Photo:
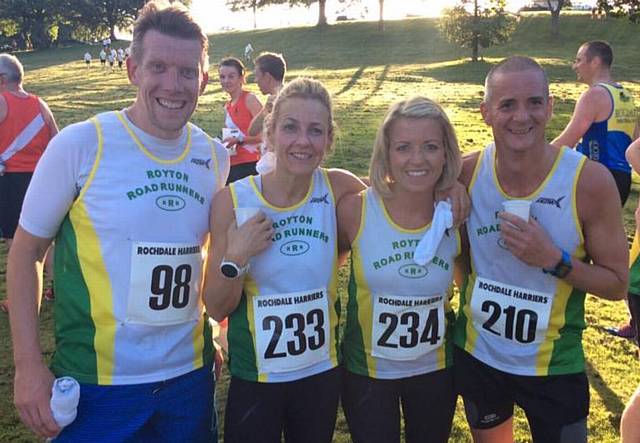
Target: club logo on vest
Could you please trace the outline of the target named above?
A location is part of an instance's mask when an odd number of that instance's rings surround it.
[[[329,204],[328,197],[328,193],[325,193],[323,196],[319,197],[314,197],[310,199],[309,203],[322,203]]]
[[[206,168],[206,169],[210,169],[210,166],[211,158],[207,159],[203,159],[193,158],[191,159],[191,163],[201,166],[207,167]]]
[[[558,208],[559,209],[561,209],[561,203],[566,197],[567,196],[562,196],[556,199],[546,197],[542,197],[538,198],[535,202],[540,204],[547,205],[551,205]]]
[[[415,264],[406,264],[401,266],[398,270],[399,275],[403,277],[413,279],[418,279],[423,278],[429,273],[426,267]]]
[[[300,240],[292,240],[285,243],[280,247],[280,251],[283,255],[292,256],[296,256],[304,254],[310,249],[310,245],[306,241]]]
[[[164,195],[156,198],[156,203],[157,207],[163,210],[172,212],[181,210],[187,205],[184,199],[178,196],[172,195]]]
[[[501,248],[508,251],[508,247],[507,247],[505,242],[503,238],[501,237],[499,237],[497,241],[497,245]]]

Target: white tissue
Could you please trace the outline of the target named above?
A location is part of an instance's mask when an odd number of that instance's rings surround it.
[[[414,262],[419,265],[424,266],[432,261],[444,234],[446,230],[453,226],[453,216],[451,208],[451,204],[447,201],[441,201],[436,204],[431,226],[425,234],[418,244],[414,253]]]
[[[73,377],[62,377],[55,380],[52,387],[52,396],[50,401],[50,405],[53,416],[58,425],[62,428],[68,425],[74,421],[77,415],[77,409],[80,393],[80,385]]]
[[[276,158],[274,153],[270,151],[266,151],[268,152],[264,153],[257,163],[256,168],[257,172],[262,175],[270,172],[275,169],[276,163]]]

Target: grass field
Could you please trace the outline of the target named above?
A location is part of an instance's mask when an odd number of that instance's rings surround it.
[[[483,52],[484,60],[475,64],[468,61],[465,52],[443,41],[437,32],[434,19],[414,19],[388,23],[385,34],[378,34],[375,23],[350,23],[333,26],[321,32],[312,27],[232,33],[211,36],[211,82],[192,120],[213,135],[219,133],[223,118],[222,107],[226,98],[216,81],[215,61],[226,55],[241,55],[246,44],[251,42],[256,51],[271,50],[283,53],[289,65],[289,78],[305,74],[322,80],[333,94],[339,131],[334,154],[326,161],[327,165],[347,168],[358,174],[366,173],[375,130],[385,109],[396,99],[418,93],[429,96],[443,104],[456,128],[462,149],[466,151],[476,150],[490,141],[490,133],[478,113],[484,76],[492,63],[507,55],[524,54],[535,57],[548,71],[555,100],[555,115],[547,131],[551,140],[568,122],[576,100],[584,86],[576,83],[570,64],[581,41],[604,38],[613,44],[616,55],[614,69],[616,78],[632,91],[640,104],[640,64],[637,57],[640,38],[637,27],[622,20],[592,21],[585,15],[562,15],[560,40],[554,42],[548,35],[549,17],[542,14],[524,15],[511,44]],[[89,117],[98,112],[126,107],[134,96],[134,89],[128,85],[124,71],[105,73],[96,64],[87,72],[81,59],[88,47],[72,47],[20,55],[27,72],[25,88],[46,98],[61,127]],[[591,414],[589,420],[590,440],[594,442],[614,442],[618,440],[618,426],[624,404],[640,381],[634,347],[630,342],[610,337],[602,328],[625,320],[625,305],[605,301],[589,296],[587,302],[588,327],[585,334],[588,373],[591,381]],[[4,314],[0,319],[0,442],[37,441],[20,423],[12,405],[12,368],[8,321]],[[53,351],[51,306],[45,304],[41,315],[43,351],[48,358]],[[451,437],[452,442],[471,441],[459,404]],[[636,183],[625,213],[625,223],[629,234],[638,196]],[[527,424],[519,410],[516,415],[516,440],[529,441]],[[350,442],[345,420],[340,415],[334,442]],[[0,243],[0,299],[4,298],[5,248]],[[218,388],[219,406],[222,414],[228,377],[226,373]],[[258,92],[253,82],[248,89]],[[98,49],[91,47],[96,59]]]

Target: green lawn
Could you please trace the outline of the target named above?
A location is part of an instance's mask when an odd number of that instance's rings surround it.
[[[237,32],[212,36],[212,65],[224,55],[241,55],[246,44],[251,42],[256,51],[271,50],[284,53],[289,65],[289,78],[305,74],[322,80],[333,94],[339,131],[335,151],[326,164],[347,168],[359,174],[366,172],[375,130],[389,104],[396,99],[418,93],[438,100],[446,109],[456,128],[462,149],[472,152],[490,141],[490,132],[480,118],[478,107],[482,97],[483,79],[490,65],[504,56],[522,54],[533,56],[548,70],[555,102],[555,116],[549,127],[549,138],[553,138],[567,123],[577,98],[585,86],[576,83],[570,64],[580,43],[589,39],[605,39],[612,43],[616,56],[614,67],[616,78],[633,91],[640,104],[640,63],[637,56],[640,38],[637,27],[622,20],[592,21],[585,15],[566,15],[561,18],[561,38],[554,42],[548,35],[549,17],[542,14],[524,15],[511,44],[483,52],[484,61],[474,64],[469,62],[465,52],[443,41],[436,29],[434,20],[414,19],[388,23],[385,34],[378,34],[375,23],[349,23],[333,26],[321,32],[313,28]],[[27,71],[26,88],[47,100],[61,127],[85,119],[98,112],[126,107],[131,101],[135,91],[128,85],[125,72],[104,73],[96,63],[88,73],[81,56],[88,48],[83,46],[19,55]],[[640,381],[634,347],[630,342],[610,337],[602,328],[625,320],[624,304],[604,301],[590,296],[587,301],[588,328],[584,334],[591,388],[590,440],[596,442],[614,442],[618,440],[618,426],[624,404]],[[0,317],[0,442],[39,441],[21,426],[12,405],[12,366],[7,316]],[[222,107],[226,98],[218,86],[215,65],[211,71],[211,83],[202,99],[193,121],[213,135],[219,133],[223,119]],[[51,306],[45,303],[42,315],[43,350],[48,357],[53,350]],[[460,406],[454,422],[451,442],[471,441]],[[629,233],[638,196],[636,183],[625,213],[625,222]],[[519,411],[516,416],[516,436],[518,441],[529,441],[527,425]],[[336,429],[335,442],[350,442],[345,422],[341,415]],[[4,297],[5,247],[0,243],[0,299]],[[222,414],[228,379],[226,374],[217,391]],[[99,47],[90,48],[96,58]],[[251,83],[248,88],[257,92],[256,84]]]

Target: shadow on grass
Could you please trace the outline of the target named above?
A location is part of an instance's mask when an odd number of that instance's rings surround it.
[[[341,90],[334,94],[334,96],[339,96],[351,89],[358,81],[362,76],[366,68],[366,66],[362,66],[356,70],[350,79],[347,83]]]
[[[611,390],[598,371],[587,358],[586,361],[586,369],[590,382],[590,386],[594,388],[602,400],[605,407],[610,413],[609,419],[611,426],[615,429],[619,429],[621,416],[625,406],[624,402],[619,398],[615,392]]]
[[[358,100],[353,102],[348,106],[347,105],[347,110],[357,111],[367,103],[382,87],[388,76],[390,65],[385,65],[383,70],[379,77],[376,79],[376,83],[373,89],[367,93],[364,97]]]

